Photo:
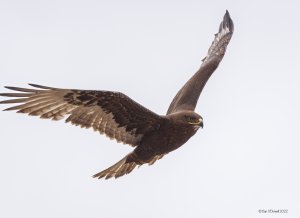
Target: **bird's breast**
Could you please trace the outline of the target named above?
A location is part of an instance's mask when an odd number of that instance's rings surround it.
[[[142,149],[144,153],[150,154],[153,155],[165,154],[170,152],[178,148],[188,141],[196,132],[197,130],[194,129],[193,126],[189,125],[162,125],[159,129],[144,136],[138,149]]]
[[[197,129],[194,128],[194,126],[188,125],[176,125],[178,126],[173,126],[168,129],[169,134],[168,135],[168,144],[167,146],[171,149],[176,149],[185,143],[196,133]]]

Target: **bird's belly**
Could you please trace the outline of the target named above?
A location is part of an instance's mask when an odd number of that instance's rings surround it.
[[[194,134],[181,134],[179,133],[175,135],[172,135],[168,138],[167,143],[160,145],[157,146],[162,147],[164,148],[169,152],[175,150],[187,142]]]
[[[188,141],[195,133],[195,131],[188,131],[185,129],[181,129],[175,130],[173,129],[169,131],[161,131],[158,133],[146,135],[142,140],[139,146],[135,149],[135,153],[144,161],[147,162],[147,160],[152,159],[154,156],[159,155],[166,154],[177,149],[178,148]]]

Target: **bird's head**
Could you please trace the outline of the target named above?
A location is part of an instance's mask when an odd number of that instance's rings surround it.
[[[199,115],[195,113],[193,114],[188,114],[184,116],[186,117],[184,117],[186,122],[191,125],[195,126],[199,126],[199,127],[203,128],[203,118]]]
[[[198,114],[193,111],[181,111],[179,112],[173,113],[168,115],[169,118],[175,120],[175,121],[191,125],[195,127],[195,126],[203,128],[203,118]]]

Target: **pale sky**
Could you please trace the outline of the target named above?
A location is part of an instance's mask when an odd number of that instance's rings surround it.
[[[1,184],[0,189],[0,218],[46,218],[61,217],[84,218],[103,217],[107,218],[200,217],[210,218],[229,217],[233,218],[272,217],[300,217],[300,138],[299,134],[300,112],[300,78],[299,74],[300,24],[299,1],[204,1],[200,0],[175,1],[168,0],[156,1],[95,1],[90,0],[28,1],[0,0],[0,92],[5,92],[4,85],[27,87],[27,83],[34,83],[53,87],[120,91],[159,114],[164,114],[177,91],[197,70],[211,43],[227,8],[235,25],[235,31],[224,58],[219,67],[208,82],[200,98],[196,110],[204,119],[204,127],[184,145],[150,167],[146,165],[119,179],[103,180],[92,179],[92,175],[112,165],[132,150],[130,146],[119,144],[97,133],[60,122],[49,121],[10,112],[0,112],[0,128],[1,134],[0,157]],[[287,209],[288,214],[259,214],[260,209]],[[0,105],[0,110],[5,109],[6,105]]]

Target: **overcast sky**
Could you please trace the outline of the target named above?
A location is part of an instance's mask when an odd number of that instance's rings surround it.
[[[84,218],[103,217],[107,218],[200,217],[212,218],[227,217],[238,218],[267,217],[277,217],[277,214],[259,214],[258,209],[285,209],[289,212],[279,217],[300,217],[300,140],[299,136],[300,110],[300,85],[299,54],[300,24],[299,1],[205,1],[199,0],[173,1],[169,0],[135,1],[78,1],[70,0],[42,1],[0,0],[0,92],[6,92],[3,85],[26,86],[30,82],[54,87],[121,91],[158,114],[164,114],[177,91],[197,70],[211,43],[227,8],[235,24],[235,31],[224,58],[219,67],[208,82],[200,98],[196,111],[204,117],[204,127],[182,147],[166,156],[151,167],[146,165],[119,179],[97,180],[90,176],[114,164],[133,149],[129,146],[120,144],[90,130],[85,130],[60,122],[49,121],[10,112],[0,112],[0,130],[1,134],[0,157],[1,184],[0,189],[0,218],[46,218],[61,217]],[[0,105],[0,109],[4,109],[6,105]]]

